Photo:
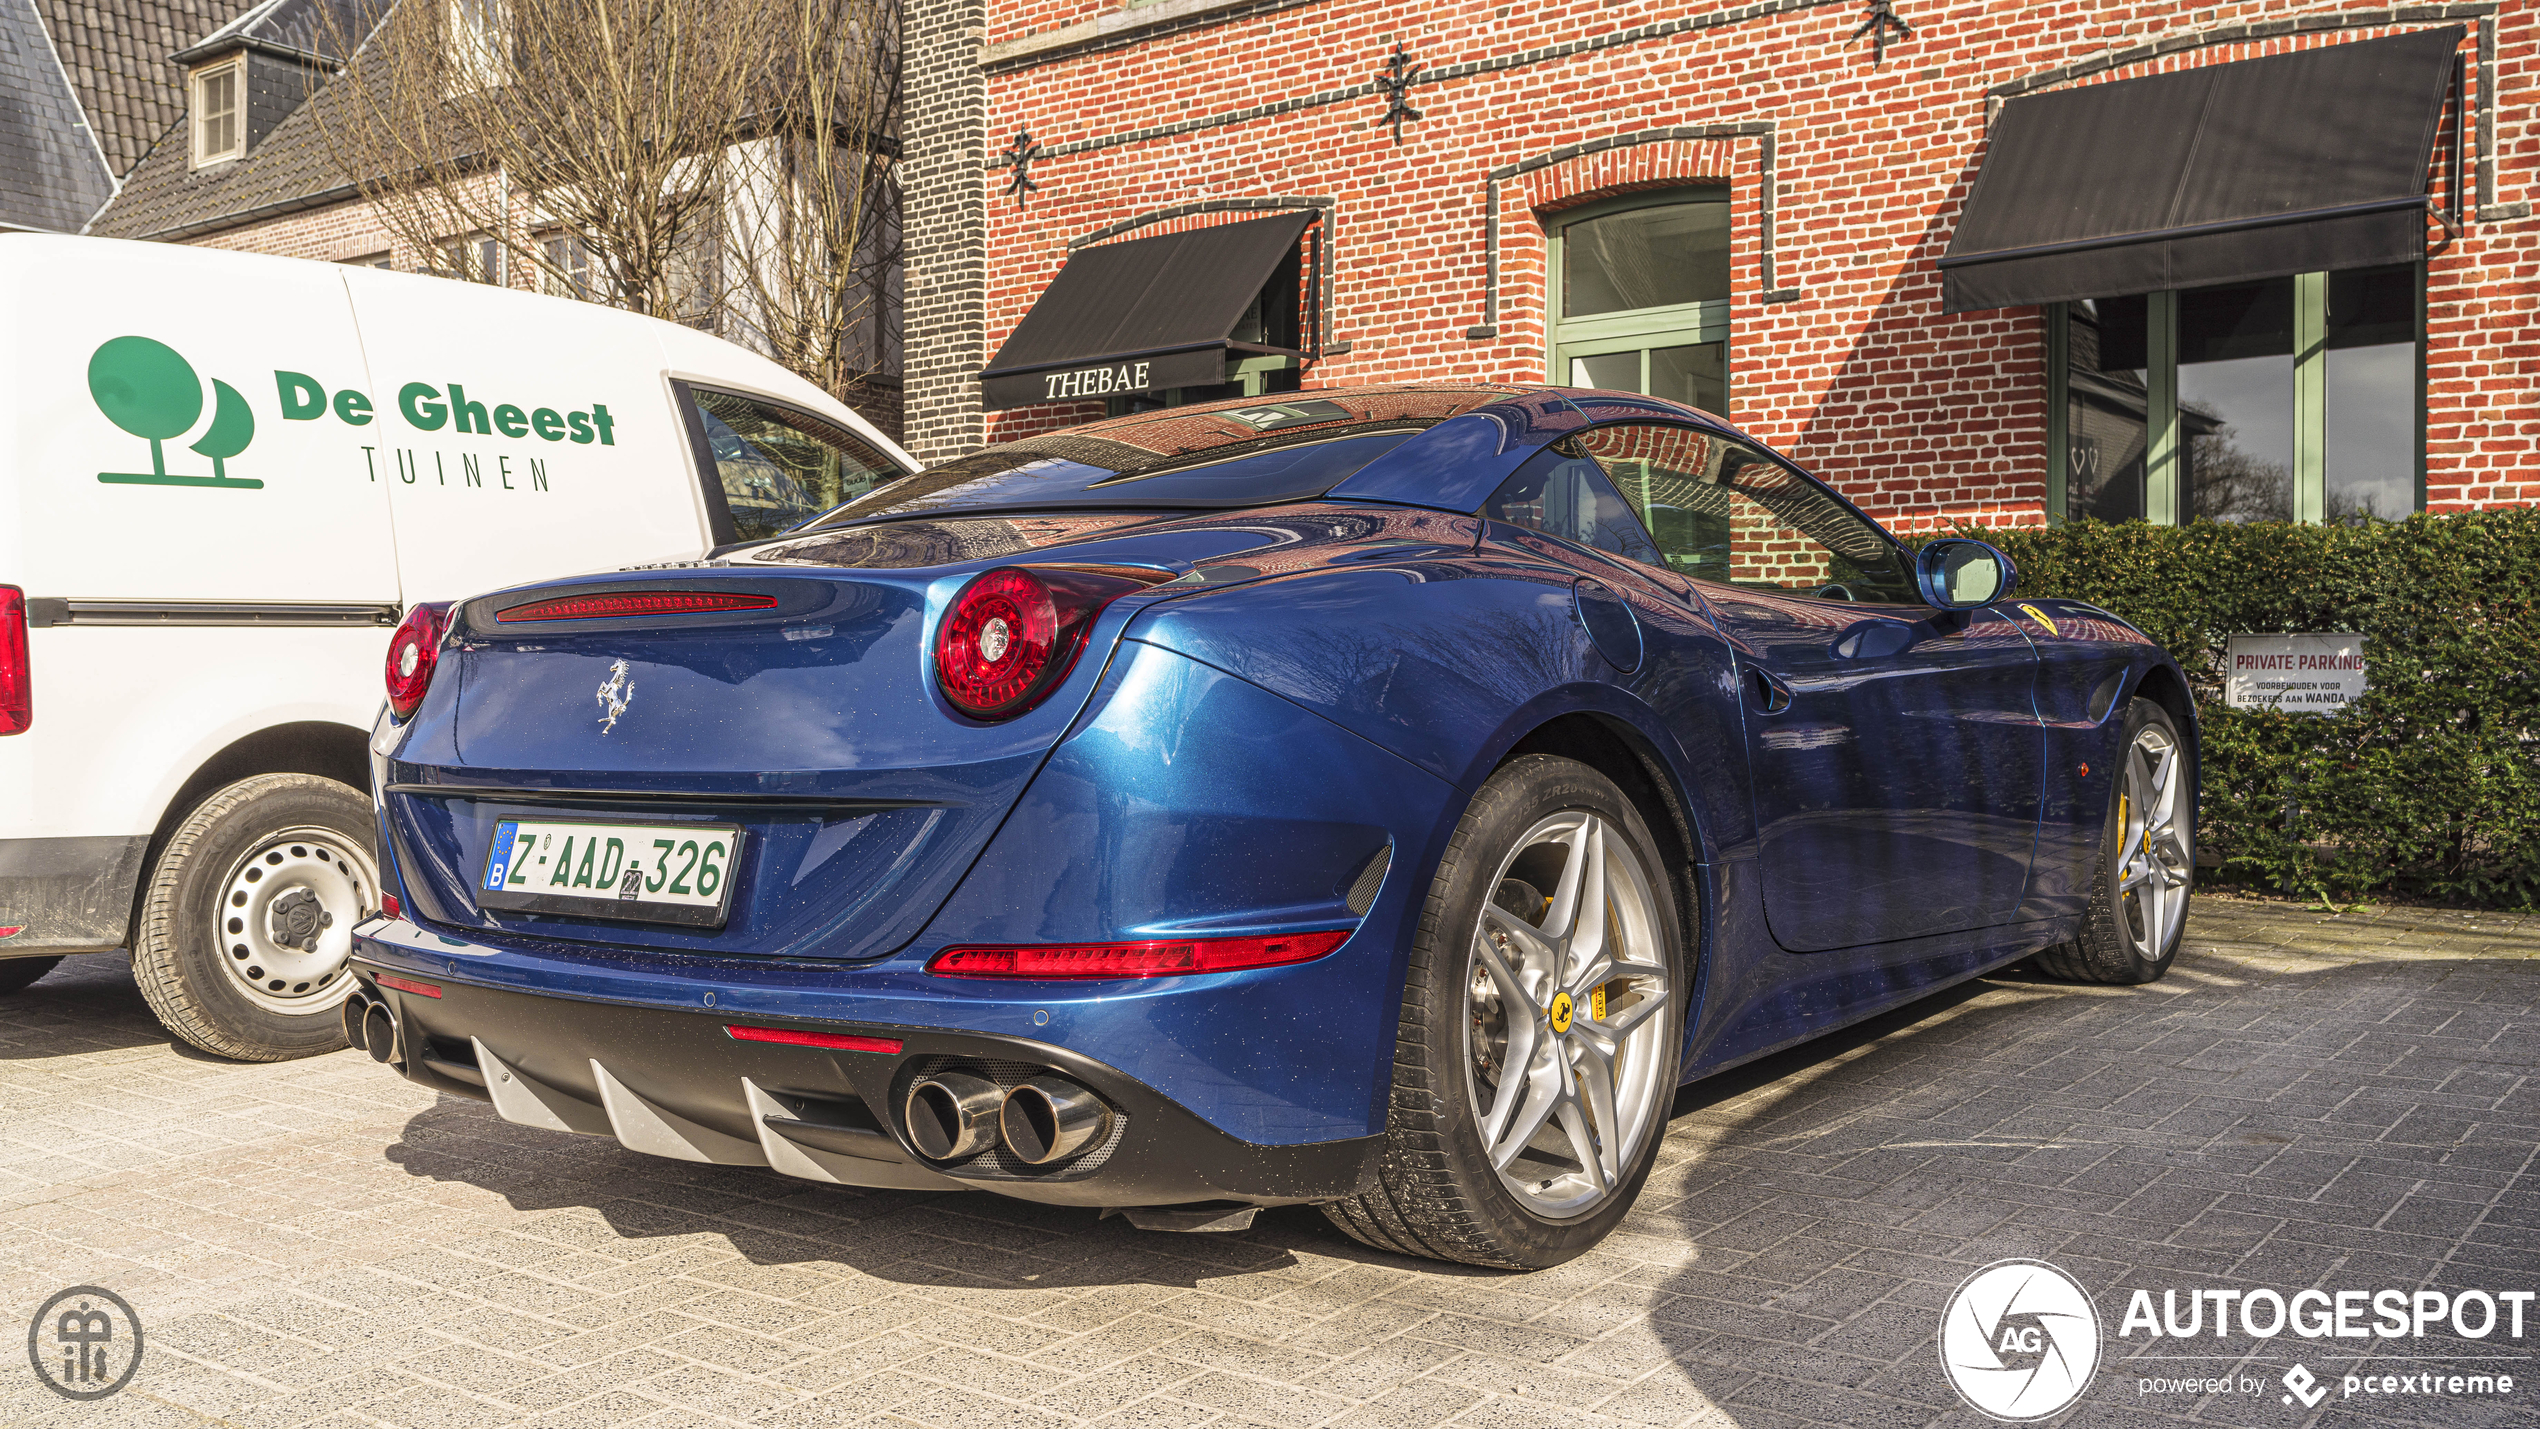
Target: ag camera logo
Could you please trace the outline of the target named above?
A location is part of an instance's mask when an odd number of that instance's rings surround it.
[[[1969,1406],[1996,1420],[2019,1422],[2048,1418],[2071,1406],[2087,1390],[2101,1357],[2100,1325],[2091,1297],[2073,1278],[2042,1260],[2010,1259],[1987,1265],[1962,1282],[1945,1307],[1939,1335],[1939,1355],[1952,1386]]]

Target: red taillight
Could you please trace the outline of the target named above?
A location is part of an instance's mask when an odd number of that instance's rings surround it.
[[[494,616],[497,623],[582,620],[772,609],[780,604],[775,597],[760,594],[694,591],[637,591],[584,594],[536,601],[503,609]]]
[[[450,606],[446,603],[419,603],[411,607],[389,643],[385,669],[387,696],[393,715],[400,720],[410,717],[420,704],[431,681],[441,641],[447,629]]]
[[[726,1025],[727,1034],[737,1040],[797,1046],[875,1053],[896,1054],[903,1048],[900,1039],[804,1031],[792,1029],[735,1025]]]
[[[376,975],[375,981],[381,986],[437,1000],[442,997],[442,990],[437,986],[383,973]]]
[[[1348,929],[1276,936],[1147,941],[1111,944],[960,947],[943,950],[930,960],[927,971],[941,976],[1051,980],[1149,978],[1223,972],[1307,962],[1330,953],[1349,937]]]
[[[963,713],[984,719],[1005,719],[1031,709],[1064,679],[1081,650],[1091,619],[1113,600],[1170,577],[1159,571],[1150,580],[1112,573],[1054,567],[1006,567],[973,577],[955,596],[938,629],[935,654],[938,682],[947,700]]]
[[[395,894],[383,893],[381,897],[381,911],[384,916],[393,919],[402,919],[402,902]]]
[[[0,736],[24,732],[32,723],[31,669],[29,664],[25,596],[19,587],[0,585]]]

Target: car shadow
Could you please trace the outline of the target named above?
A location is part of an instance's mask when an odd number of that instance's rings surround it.
[[[2238,1394],[2142,1396],[2179,1366],[2127,1359],[2179,1353],[2140,1330],[2118,1336],[2134,1290],[2167,1291],[2493,1285],[2540,1273],[2540,1251],[2475,1227],[2475,1205],[2531,1188],[2528,1127],[2502,1097],[2540,1058],[2523,1028],[2540,1005],[2540,925],[2503,935],[2488,958],[2401,955],[2386,938],[2327,936],[2297,952],[2228,916],[2200,919],[2168,978],[2139,988],[2061,984],[2024,963],[1688,1089],[1678,1099],[1665,1150],[1624,1233],[1674,1263],[1644,1307],[1646,1335],[1725,1419],[1983,1423],[1953,1391],[1935,1348],[1945,1306],[1970,1274],[2001,1259],[2046,1260],[2085,1288],[2099,1317],[2098,1370],[2082,1387],[2072,1423],[2127,1421],[2155,1412],[2241,1423],[2268,1409],[2295,1359],[2352,1368],[2334,1345],[2236,1336],[2198,1346],[2253,1358],[2237,1367]],[[2480,1348],[2432,1338],[2407,1346],[2411,1359]]]
[[[121,951],[67,956],[40,980],[15,993],[0,997],[0,1061],[36,1060],[163,1045],[185,1059],[233,1066],[231,1060],[204,1053],[171,1036],[155,1018],[134,981],[129,955]]]

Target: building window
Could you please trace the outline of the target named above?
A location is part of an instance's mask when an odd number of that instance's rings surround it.
[[[393,270],[391,254],[384,252],[337,260],[343,266],[354,266],[384,270]]]
[[[500,242],[490,235],[478,233],[441,241],[437,248],[434,270],[439,276],[500,286],[505,284],[504,254]]]
[[[194,144],[193,165],[198,167],[242,156],[244,145],[243,82],[244,60],[242,56],[199,70],[193,77]]]
[[[568,297],[588,301],[591,297],[590,272],[590,255],[587,243],[579,236],[558,232],[543,236],[540,241],[544,264],[540,276],[540,290],[549,295]]]
[[[1725,188],[1699,188],[1636,195],[1573,209],[1546,219],[1551,263],[1551,344],[1549,370],[1555,383],[1639,392],[1725,413],[1729,295],[1729,199]]]
[[[2421,509],[2423,484],[2422,266],[2405,264],[2049,306],[2049,513],[2053,519],[2343,520],[2363,516],[2395,518]]]

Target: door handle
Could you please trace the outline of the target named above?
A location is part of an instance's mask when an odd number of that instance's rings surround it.
[[[1762,714],[1773,715],[1786,711],[1792,703],[1792,694],[1789,687],[1778,678],[1763,670],[1750,668],[1748,675],[1748,695]]]

